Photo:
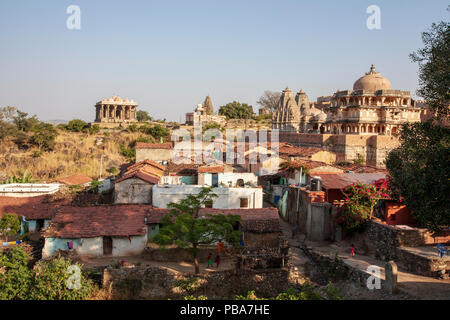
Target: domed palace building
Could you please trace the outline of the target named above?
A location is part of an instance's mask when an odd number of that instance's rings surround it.
[[[388,135],[395,135],[398,131],[401,124],[405,122],[420,122],[422,109],[412,99],[409,91],[392,90],[390,82],[378,72],[375,72],[375,68],[372,64],[370,71],[356,81],[353,86],[353,90],[338,91],[331,96],[328,103],[321,108],[315,106],[314,102],[310,104],[305,93],[301,90],[294,99],[292,93],[288,88],[284,90],[278,107],[273,115],[273,128],[282,131],[290,131],[308,133],[349,134]]]

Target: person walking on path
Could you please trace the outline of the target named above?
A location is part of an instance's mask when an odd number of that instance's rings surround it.
[[[213,267],[212,254],[213,253],[209,253],[208,258],[208,266],[206,267]]]
[[[216,265],[218,269],[219,267],[220,261],[220,257],[218,254],[215,259]]]
[[[217,255],[220,255],[221,251],[224,250],[224,245],[220,239],[217,245]]]
[[[298,234],[299,230],[299,224],[297,223],[293,229],[292,232],[292,239],[294,239],[294,237]]]
[[[352,257],[355,256],[355,249],[354,244],[351,244],[350,248],[350,252]]]

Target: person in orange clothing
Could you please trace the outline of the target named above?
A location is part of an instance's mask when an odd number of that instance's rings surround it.
[[[220,239],[217,245],[217,255],[220,255],[221,251],[224,249],[224,245],[221,241]]]

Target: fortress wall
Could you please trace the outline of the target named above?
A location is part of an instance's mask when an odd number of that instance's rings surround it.
[[[361,154],[366,160],[366,164],[380,167],[384,167],[384,161],[388,153],[399,145],[398,137],[390,136],[375,135],[337,134],[312,134],[289,132],[280,132],[279,137],[281,142],[289,143],[301,147],[317,147],[335,153],[337,162],[344,161],[351,161],[357,158],[357,154]]]

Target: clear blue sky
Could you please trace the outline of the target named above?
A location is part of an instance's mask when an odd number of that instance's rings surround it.
[[[221,105],[234,100],[251,103],[257,111],[256,99],[266,90],[283,90],[287,85],[295,92],[302,87],[313,101],[318,96],[329,95],[338,90],[351,89],[354,81],[368,71],[371,64],[391,81],[393,89],[409,90],[414,94],[417,87],[417,66],[409,61],[408,54],[422,46],[420,34],[434,22],[449,19],[448,0],[395,0],[289,1],[241,0],[213,1],[178,1],[28,0],[0,0],[0,106],[15,106],[44,120],[80,118],[89,121],[94,121],[96,102],[112,95],[132,98],[154,117],[179,121],[209,94],[212,98],[215,110]],[[76,3],[81,9],[81,30],[70,31],[66,27],[66,7]],[[373,3],[381,8],[381,30],[366,29],[366,8]]]

